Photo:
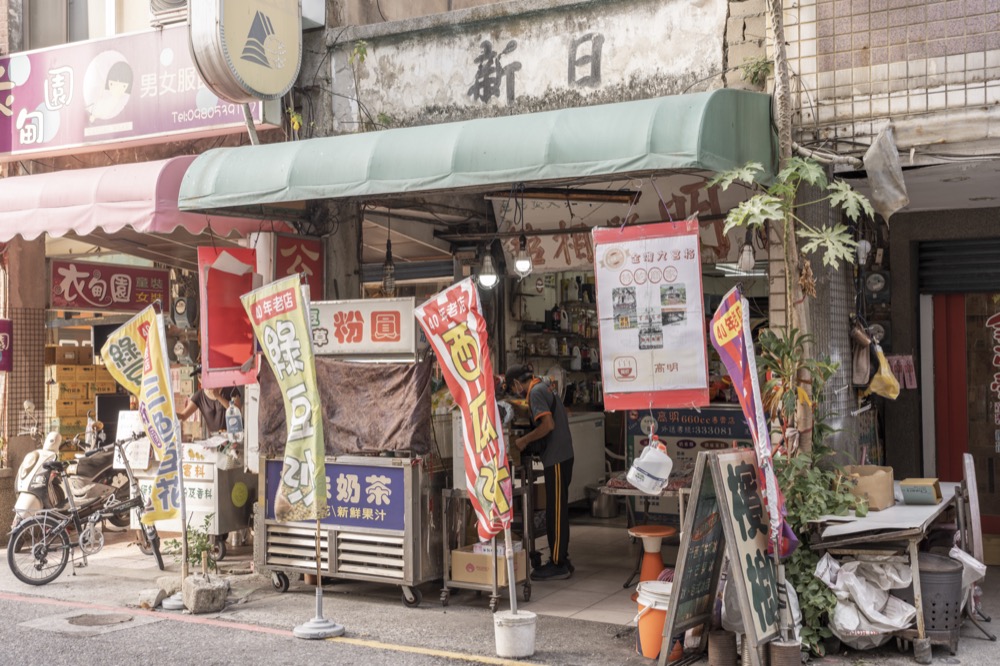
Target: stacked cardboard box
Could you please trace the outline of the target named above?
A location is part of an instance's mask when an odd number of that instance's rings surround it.
[[[94,412],[96,395],[106,393],[116,393],[117,384],[104,366],[91,364],[93,357],[91,348],[66,345],[50,345],[45,348],[46,411],[49,427],[58,431],[65,437],[80,434],[85,430],[88,412]]]

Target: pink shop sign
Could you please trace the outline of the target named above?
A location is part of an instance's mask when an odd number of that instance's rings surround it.
[[[169,309],[169,270],[76,261],[52,260],[51,265],[50,298],[51,307],[55,309],[120,311],[139,311],[159,299],[164,310]]]
[[[0,161],[10,161],[24,156],[41,157],[99,150],[111,146],[142,145],[246,130],[241,105],[221,100],[203,84],[190,55],[185,24],[168,28],[64,45],[0,57]],[[255,121],[271,127],[260,102],[250,105]]]

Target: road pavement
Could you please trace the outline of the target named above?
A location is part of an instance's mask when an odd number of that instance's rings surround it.
[[[309,641],[292,638],[291,629],[315,617],[315,588],[295,580],[287,593],[278,594],[268,578],[251,572],[251,547],[235,548],[222,564],[233,587],[227,607],[221,613],[195,616],[186,613],[139,610],[139,591],[156,586],[156,579],[166,574],[179,575],[179,562],[166,555],[167,572],[160,572],[151,557],[144,556],[122,535],[109,535],[108,545],[83,568],[69,569],[49,586],[26,586],[13,577],[5,563],[0,565],[0,663],[55,666],[63,664],[237,664],[241,665],[336,662],[350,664],[380,664],[507,663],[496,657],[493,622],[486,599],[468,591],[455,591],[447,608],[440,605],[435,585],[423,586],[424,602],[419,608],[404,608],[398,586],[342,581],[324,587],[324,616],[345,626],[346,636],[337,640]],[[551,616],[538,616],[535,653],[529,663],[579,665],[656,663],[635,653],[633,628]],[[994,664],[1000,661],[1000,647],[966,625],[957,656],[935,646],[934,663]],[[844,651],[820,661],[831,666],[844,662],[898,666],[914,663],[911,656],[898,654],[893,644],[874,651]],[[983,605],[987,612],[1000,618],[1000,570],[989,571]]]

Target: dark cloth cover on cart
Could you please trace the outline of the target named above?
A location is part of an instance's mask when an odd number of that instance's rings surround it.
[[[419,455],[427,454],[431,448],[431,363],[427,361],[412,363],[351,363],[317,356],[316,367],[323,412],[325,451],[326,456],[404,451]],[[260,391],[259,427],[260,453],[270,458],[283,457],[286,438],[286,424],[283,397],[269,365],[265,363],[259,375]]]

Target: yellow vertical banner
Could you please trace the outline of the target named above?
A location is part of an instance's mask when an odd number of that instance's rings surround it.
[[[152,510],[143,515],[144,524],[175,517],[181,509],[180,440],[166,351],[162,317],[150,306],[110,335],[102,351],[102,356],[113,377],[138,398],[140,417],[156,458],[160,462],[151,498]]]
[[[308,306],[297,274],[268,284],[241,297],[264,353],[273,370],[284,399],[287,429],[287,437],[280,484],[275,499],[275,518],[284,522],[322,519],[328,514],[322,411],[317,381],[310,329],[307,318]]]

